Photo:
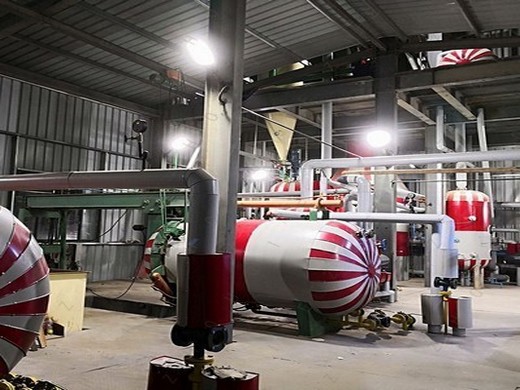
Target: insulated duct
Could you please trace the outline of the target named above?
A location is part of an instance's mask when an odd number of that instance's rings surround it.
[[[216,252],[218,204],[218,184],[215,178],[201,168],[191,169],[152,170],[138,171],[74,171],[66,173],[50,173],[19,175],[0,176],[0,190],[9,191],[82,189],[100,188],[105,189],[147,189],[182,188],[190,190],[189,198],[190,210],[188,223],[190,227],[187,239],[187,254],[211,254]]]

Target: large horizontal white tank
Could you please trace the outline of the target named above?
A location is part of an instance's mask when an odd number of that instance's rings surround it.
[[[350,223],[333,220],[307,221],[288,221],[242,220],[237,222],[235,269],[235,300],[239,302],[258,304],[270,307],[294,308],[298,302],[308,303],[316,312],[331,316],[341,316],[364,306],[372,300],[379,287],[381,272],[380,256],[374,240],[363,236],[360,228]],[[170,274],[176,274],[176,256],[180,248],[176,243],[166,254],[166,265]]]

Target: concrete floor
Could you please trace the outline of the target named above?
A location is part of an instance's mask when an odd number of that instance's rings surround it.
[[[440,389],[520,390],[520,288],[515,286],[491,286],[481,290],[460,287],[455,293],[473,297],[474,329],[468,330],[466,338],[457,338],[450,335],[428,335],[418,315],[418,323],[412,332],[404,332],[395,324],[380,333],[359,329],[350,329],[315,340],[297,335],[296,326],[292,321],[237,315],[234,337],[235,342],[216,355],[216,365],[230,365],[236,368],[260,373],[261,390],[340,389],[368,390],[373,389],[427,390]],[[173,346],[168,338],[174,320],[149,318],[142,316],[87,308],[85,314],[85,331],[49,340],[48,348],[31,353],[16,367],[15,372],[53,381],[71,390],[106,389],[142,390],[146,388],[149,360],[155,357],[166,355],[181,358],[192,350]],[[373,307],[416,314],[420,313],[420,293],[429,291],[421,286],[422,281],[411,281],[399,288],[399,301],[393,304],[377,303]]]

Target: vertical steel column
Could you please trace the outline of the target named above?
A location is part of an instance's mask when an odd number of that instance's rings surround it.
[[[209,30],[209,41],[215,57],[215,66],[207,72],[202,147],[202,166],[217,179],[220,189],[217,247],[217,252],[233,254],[236,216],[236,198],[238,191],[240,131],[242,92],[245,12],[245,0],[211,0],[210,5]]]
[[[321,145],[321,159],[328,159],[332,158],[332,147],[330,146],[332,143],[333,112],[333,102],[326,102],[322,104],[321,123],[321,139],[323,143]],[[321,171],[320,180],[320,194],[326,193],[327,187],[327,178],[330,178],[332,175],[332,168],[326,168]]]
[[[390,144],[385,148],[387,154],[392,155],[396,154],[397,150],[397,114],[396,81],[395,75],[397,72],[397,54],[389,52],[379,54],[376,61],[375,86],[376,118],[376,124],[378,129],[383,129],[389,132],[391,136]],[[395,197],[394,175],[375,175],[374,182],[374,212],[396,213]],[[392,288],[395,288],[396,274],[396,267],[394,263],[396,255],[396,245],[395,241],[396,229],[394,224],[384,223],[379,223],[375,225],[375,232],[378,238],[386,240],[387,246],[386,254],[389,256],[393,274],[392,281]]]
[[[479,107],[477,117],[477,131],[480,151],[488,151],[486,131],[485,127],[484,110]],[[491,217],[494,218],[494,200],[492,188],[491,176],[490,172],[483,172],[484,186],[485,192],[489,197],[490,201]],[[482,161],[482,168],[489,168],[490,166],[489,161]]]

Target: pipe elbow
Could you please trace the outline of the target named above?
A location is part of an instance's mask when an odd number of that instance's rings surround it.
[[[194,168],[186,171],[185,176],[185,181],[188,188],[192,191],[196,189],[201,192],[207,194],[213,195],[218,195],[218,183],[215,177],[202,168]]]

